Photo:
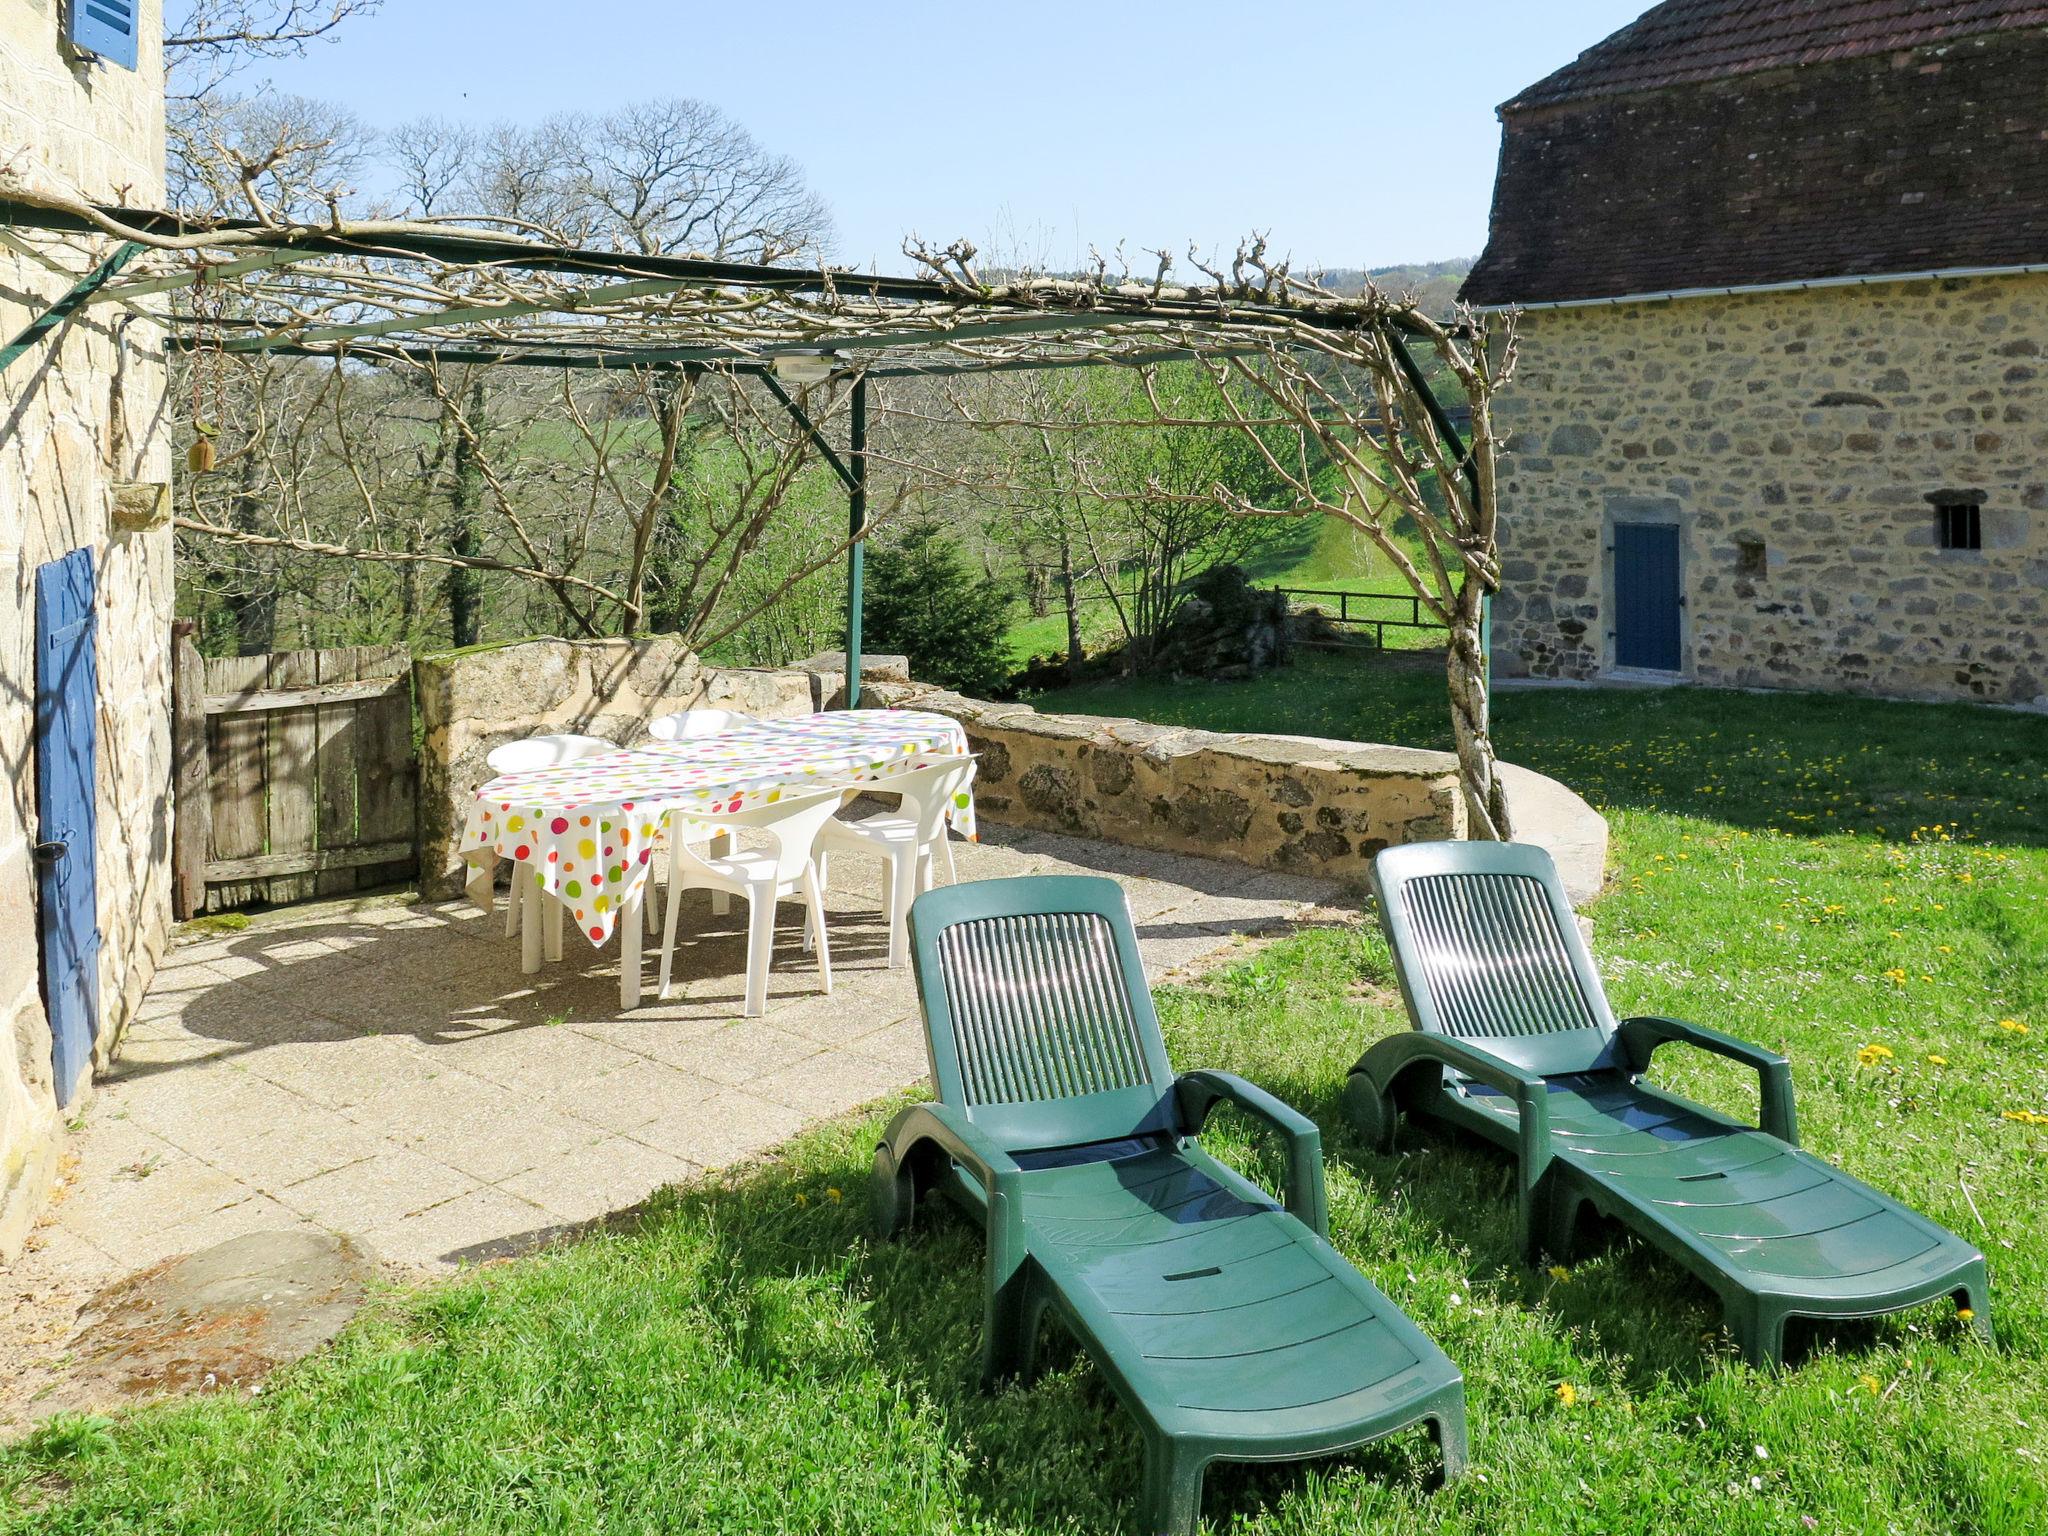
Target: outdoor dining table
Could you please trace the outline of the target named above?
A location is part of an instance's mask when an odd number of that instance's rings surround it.
[[[921,710],[836,710],[786,719],[753,721],[705,738],[651,742],[550,767],[499,776],[480,786],[469,808],[459,849],[469,867],[468,894],[488,910],[498,859],[514,861],[514,880],[528,879],[570,915],[592,946],[602,946],[616,927],[621,937],[621,1007],[630,1009],[639,1003],[643,897],[654,874],[655,839],[671,812],[702,823],[769,805],[790,793],[868,784],[968,749],[964,729],[948,717]],[[971,839],[976,834],[971,793],[963,791],[948,812],[952,827]],[[523,928],[523,969],[540,969],[541,923],[529,920]]]

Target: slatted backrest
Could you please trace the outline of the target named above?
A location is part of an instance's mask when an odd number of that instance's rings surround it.
[[[1122,890],[1114,881],[1093,877],[1022,877],[961,884],[924,893],[913,905],[909,925],[937,1093],[1010,1151],[1063,1147],[1175,1129],[1172,1078]]]
[[[1531,844],[1447,843],[1413,844],[1385,851],[1375,860],[1373,880],[1380,916],[1392,947],[1401,989],[1415,1027],[1456,1036],[1527,1070],[1547,1074],[1587,1070],[1605,1063],[1615,1023],[1548,852]]]

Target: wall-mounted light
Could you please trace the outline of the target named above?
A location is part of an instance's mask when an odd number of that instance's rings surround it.
[[[771,359],[771,368],[778,381],[800,387],[805,387],[823,382],[831,375],[839,361],[829,352],[806,353],[780,353]]]

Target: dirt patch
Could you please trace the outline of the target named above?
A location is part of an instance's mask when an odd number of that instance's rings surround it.
[[[141,1398],[199,1391],[251,1388],[273,1369],[307,1354],[333,1337],[359,1307],[374,1266],[352,1241],[323,1234],[293,1231],[251,1234],[171,1259],[106,1286],[88,1300],[52,1381],[28,1407],[28,1417],[39,1420],[57,1412],[103,1408]]]

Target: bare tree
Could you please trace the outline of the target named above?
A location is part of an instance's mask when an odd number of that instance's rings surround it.
[[[684,97],[628,104],[598,119],[575,115],[543,123],[541,134],[563,159],[567,191],[586,223],[587,237],[627,250],[743,257],[770,263],[807,248],[822,252],[832,243],[832,215],[792,159],[766,151],[747,129],[710,104]]]
[[[1263,516],[1331,515],[1357,529],[1377,547],[1448,634],[1446,669],[1452,727],[1472,837],[1503,841],[1513,836],[1505,790],[1495,765],[1483,630],[1484,604],[1500,583],[1492,395],[1511,375],[1517,355],[1511,317],[1491,336],[1469,312],[1446,325],[1410,309],[1404,313],[1402,331],[1382,326],[1321,335],[1297,334],[1288,346],[1270,342],[1248,355],[1205,359],[1228,413],[1260,451],[1285,499],[1260,504],[1223,485],[1217,492],[1241,514]],[[1427,385],[1408,351],[1402,332],[1454,379],[1471,406],[1470,442],[1461,442],[1430,407]],[[1279,450],[1240,401],[1258,402],[1294,426],[1296,452]],[[1397,518],[1416,529],[1419,558],[1395,535]],[[1339,471],[1334,482],[1314,474],[1314,457],[1325,457]]]
[[[180,522],[189,531],[360,562],[465,565],[540,586],[587,625],[639,629],[646,621],[656,520],[674,501],[681,440],[669,377],[657,365],[680,345],[731,355],[834,351],[886,335],[899,353],[923,343],[951,366],[1007,368],[1114,362],[1142,370],[1144,407],[1134,426],[1236,428],[1271,481],[1271,496],[1222,479],[1202,490],[1148,482],[1145,499],[1221,504],[1239,516],[1336,516],[1370,539],[1449,633],[1447,676],[1468,825],[1476,837],[1505,838],[1512,830],[1491,744],[1481,614],[1500,581],[1491,398],[1515,366],[1512,321],[1492,331],[1469,313],[1447,325],[1373,289],[1346,299],[1294,276],[1255,239],[1224,270],[1194,260],[1207,283],[1173,284],[1165,255],[1152,275],[1111,274],[1107,260],[1078,276],[978,272],[972,246],[906,247],[928,279],[908,292],[829,273],[794,281],[565,284],[556,257],[523,260],[520,240],[479,260],[475,235],[446,260],[416,245],[403,263],[338,243],[394,241],[445,226],[329,215],[318,228],[330,253],[317,264],[251,264],[231,281],[264,311],[265,335],[249,339],[322,353],[337,399],[366,356],[394,367],[424,367],[463,310],[459,334],[511,360],[543,347],[583,348],[603,387],[628,372],[640,397],[588,432],[561,478],[582,485],[583,510],[543,527],[511,472],[536,456],[476,454],[499,552],[470,556],[393,547],[345,412],[336,410],[337,450],[361,508],[356,537],[332,538],[289,518],[280,533],[249,535],[190,514]],[[695,391],[735,443],[737,468],[679,606],[685,638],[706,646],[756,617],[761,604],[732,617],[721,601],[798,483],[811,443],[754,382],[710,372]],[[152,249],[160,261],[290,242],[299,232],[270,215],[251,228],[156,232],[0,165],[0,182],[12,195]],[[1196,360],[1214,383],[1214,400],[1187,416],[1158,383],[1161,355]],[[1470,404],[1471,440],[1463,443],[1444,421],[1411,345],[1451,379]],[[349,350],[360,327],[331,328],[374,307],[393,315],[387,333],[413,332],[412,346]],[[947,465],[878,455],[871,443],[865,462],[943,486],[959,480]],[[800,583],[844,548],[844,542],[787,579]],[[464,423],[462,400],[444,387],[435,398]],[[1417,530],[1417,552],[1395,537],[1401,519]],[[643,470],[636,480],[616,473],[628,454]],[[575,381],[564,380],[565,403],[582,406]],[[1023,323],[982,325],[993,314]]]
[[[404,206],[426,217],[451,213],[496,211],[492,202],[478,196],[478,168],[484,137],[471,127],[435,115],[408,120],[382,136],[382,160],[397,178],[397,191]]]
[[[558,117],[534,126],[501,121],[478,133],[471,175],[465,189],[473,210],[480,216],[504,221],[516,228],[550,232],[569,244],[585,244],[590,220],[579,214],[571,183],[569,146]]]
[[[321,221],[336,216],[355,201],[357,184],[376,154],[378,135],[349,108],[339,104],[293,95],[268,92],[245,98],[220,95],[171,120],[168,177],[173,204],[188,213],[262,220]]]
[[[181,0],[166,6],[164,46],[167,69],[167,93],[174,109],[206,99],[235,74],[257,59],[300,55],[308,43],[331,36],[345,21],[377,10],[383,0]]]
[[[1137,494],[1096,483],[1098,496],[1139,502],[1219,505],[1242,517],[1336,517],[1371,540],[1447,633],[1446,674],[1454,741],[1472,837],[1508,840],[1514,833],[1491,738],[1488,665],[1483,636],[1485,604],[1500,584],[1493,394],[1512,377],[1517,351],[1512,315],[1486,323],[1467,309],[1443,323],[1369,286],[1351,303],[1357,323],[1330,326],[1335,297],[1270,256],[1263,236],[1241,243],[1227,272],[1189,255],[1210,283],[1202,292],[1219,310],[1204,320],[1176,319],[1153,328],[1148,339],[1196,357],[1215,385],[1212,407],[1193,411],[1161,385],[1157,366],[1143,366],[1143,409],[1134,409],[1124,425],[1234,430],[1268,472],[1269,496],[1220,479],[1203,490],[1177,489],[1156,478]],[[974,248],[962,242],[938,251],[912,239],[904,249],[928,274],[968,295],[1003,291],[974,269]],[[1113,272],[1099,255],[1091,287],[1122,302],[1156,302],[1187,291],[1168,287],[1172,257],[1153,251],[1159,265],[1149,279]],[[1470,405],[1469,441],[1462,441],[1439,412],[1426,374],[1439,369]],[[1266,324],[1233,332],[1226,315],[1232,304],[1267,306]],[[1398,524],[1412,525],[1421,544],[1418,557],[1398,537]],[[1320,312],[1290,318],[1294,302]]]

